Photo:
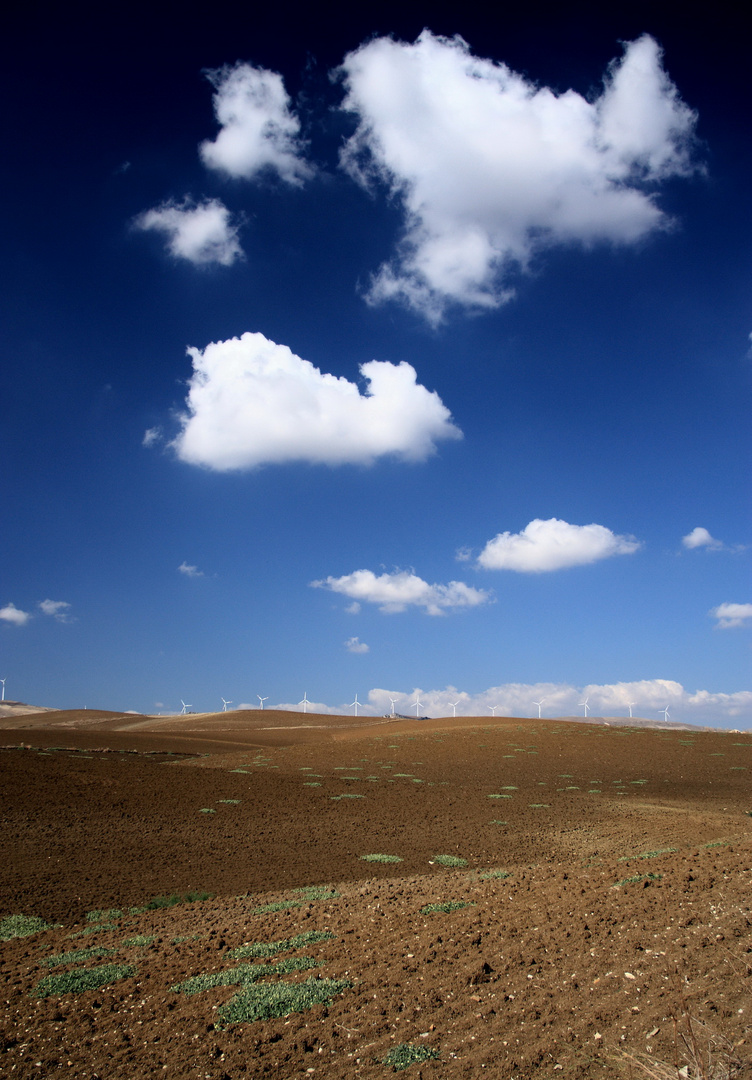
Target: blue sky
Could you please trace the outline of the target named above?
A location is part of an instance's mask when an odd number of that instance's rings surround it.
[[[235,705],[296,707],[304,693],[318,711],[347,711],[356,694],[367,710],[429,714],[535,714],[583,712],[645,715],[744,728],[752,724],[752,533],[749,510],[752,235],[750,113],[740,29],[721,8],[695,23],[657,4],[622,15],[583,5],[532,16],[417,5],[334,12],[327,18],[219,11],[192,25],[137,7],[118,19],[74,5],[63,15],[32,4],[10,26],[3,206],[3,446],[0,615],[0,666],[7,697],[46,705],[164,712]]]

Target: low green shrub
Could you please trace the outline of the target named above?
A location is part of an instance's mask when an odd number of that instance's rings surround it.
[[[285,951],[289,951],[334,938],[334,934],[324,931],[311,931],[299,934],[289,939],[283,939],[272,942],[259,942],[234,948],[230,953],[230,957],[234,959],[266,958]]]
[[[468,906],[475,906],[474,902],[466,901],[450,901],[448,902],[435,903],[426,905],[420,909],[422,914],[437,913],[450,913],[456,910],[459,910]]]
[[[305,901],[314,901],[340,898],[340,894],[333,888],[325,885],[317,886],[306,886],[293,890],[296,893],[303,896]]]
[[[326,1005],[336,996],[353,984],[347,980],[321,979],[312,978],[300,983],[279,982],[268,984],[247,986],[219,1010],[219,1028],[232,1024],[286,1016],[294,1012],[303,1012],[318,1004]]]
[[[44,958],[43,963],[49,967],[53,967],[65,964],[73,964],[82,962],[93,958],[97,958],[114,954],[117,950],[103,947],[93,947],[71,950],[58,954],[51,955]]]
[[[403,861],[401,857],[394,855],[375,853],[360,856],[360,859],[364,861],[379,863],[398,863]]]
[[[137,935],[133,937],[125,940],[121,943],[123,948],[136,947],[146,947],[152,944],[156,939],[156,935]]]
[[[36,997],[43,998],[53,995],[62,995],[72,993],[80,993],[99,988],[124,978],[132,977],[137,972],[134,966],[109,964],[93,968],[84,968],[57,975],[44,976],[33,990]]]
[[[271,975],[288,974],[294,971],[308,970],[321,966],[321,962],[308,957],[286,958],[274,964],[242,964],[227,970],[194,976],[172,986],[171,991],[191,995],[216,987],[238,985],[248,986],[263,978]]]
[[[39,917],[17,914],[7,916],[0,921],[0,941],[7,941],[16,938],[26,937],[55,927]]]
[[[439,855],[435,855],[433,861],[445,867],[463,867],[467,865],[467,860],[461,857],[452,855],[441,854]]]

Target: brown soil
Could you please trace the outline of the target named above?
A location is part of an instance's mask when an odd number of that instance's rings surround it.
[[[20,1078],[57,1075],[122,1080],[153,1076],[232,1080],[242,1077],[385,1077],[388,1049],[406,1043],[436,1050],[438,1058],[409,1066],[408,1077],[529,1077],[647,1076],[625,1054],[692,1066],[681,1041],[689,1015],[697,1052],[731,1055],[739,1068],[715,1074],[752,1077],[752,916],[750,912],[752,739],[746,735],[501,719],[386,723],[269,711],[158,719],[117,714],[51,713],[2,720],[0,914],[38,915],[59,927],[0,945],[3,1015],[0,1025],[0,1075]],[[323,962],[316,970],[269,976],[261,982],[344,979],[352,985],[306,1012],[221,1027],[220,1009],[238,993],[238,986],[218,986],[190,996],[171,989],[190,976],[231,970],[240,963],[230,952],[245,943],[279,941],[313,929],[334,937],[274,956],[267,963],[295,956]],[[110,963],[133,965],[135,973],[96,990],[36,996],[41,978]],[[205,889],[214,899],[134,914],[151,896]],[[49,968],[46,956],[97,946],[113,952]],[[317,899],[294,890],[326,883],[339,895]],[[426,904],[467,903],[453,911],[423,913]],[[436,855],[461,856],[467,866],[446,869]],[[365,862],[363,855],[398,855],[400,863]],[[88,911],[114,908],[123,913],[86,921]],[[256,909],[282,900],[299,905],[265,913]]]

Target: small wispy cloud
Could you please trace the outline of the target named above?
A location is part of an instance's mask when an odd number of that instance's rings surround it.
[[[752,618],[752,603],[743,604],[726,602],[710,610],[709,615],[718,620],[716,629],[727,629],[745,626]]]
[[[189,578],[198,578],[204,576],[204,571],[199,570],[197,566],[188,564],[184,561],[177,569],[182,574]]]
[[[232,222],[229,210],[218,199],[206,199],[198,204],[187,196],[181,203],[171,199],[157,207],[141,213],[134,220],[134,227],[143,231],[155,231],[165,235],[168,251],[176,258],[184,259],[198,266],[214,264],[229,266],[244,256],[238,237],[238,226]]]
[[[67,623],[72,622],[73,619],[70,613],[71,604],[63,601],[54,601],[49,599],[45,599],[38,604],[41,611],[46,615],[55,618],[58,622]]]
[[[32,618],[31,614],[18,608],[11,602],[0,608],[0,620],[19,626],[27,623]]]
[[[361,642],[357,636],[349,638],[345,643],[345,647],[350,653],[357,654],[364,654],[370,652],[370,647],[365,642]]]
[[[142,439],[142,447],[150,448],[157,444],[162,438],[162,429],[159,425],[146,430]]]
[[[428,615],[443,615],[447,610],[479,606],[490,601],[492,595],[487,591],[474,588],[460,581],[452,581],[446,584],[430,584],[410,571],[398,571],[377,575],[369,570],[362,569],[338,578],[330,576],[325,579],[311,582],[311,587],[326,588],[361,602],[377,604],[382,612],[391,614],[405,611],[409,607],[423,608]]]
[[[477,561],[479,567],[491,570],[509,570],[524,573],[543,573],[588,564],[617,555],[632,554],[642,546],[633,536],[617,535],[603,525],[595,524],[580,526],[553,518],[548,520],[534,519],[520,533],[503,532],[487,542]]]

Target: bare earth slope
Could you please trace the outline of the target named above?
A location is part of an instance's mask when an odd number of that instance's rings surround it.
[[[108,1078],[173,1077],[381,1077],[391,1072],[383,1062],[390,1049],[406,1043],[439,1057],[410,1065],[408,1076],[447,1077],[629,1076],[628,1054],[672,1061],[681,1034],[670,1017],[695,1016],[697,1046],[730,1056],[731,1075],[752,1076],[750,1033],[752,739],[745,735],[500,719],[396,723],[261,711],[161,719],[108,713],[44,714],[3,721],[0,915],[39,916],[58,927],[0,944],[3,1020],[0,1029],[0,1075],[37,1078],[70,1069],[76,1076]],[[143,912],[151,896],[205,889],[214,899]],[[114,981],[95,989],[71,993],[83,968],[106,969]],[[293,1013],[290,986],[313,981],[307,991],[329,999]],[[232,954],[246,944],[288,942],[267,958]],[[252,1019],[272,989],[282,1001],[279,1018]],[[224,984],[189,993],[178,984],[198,974]],[[252,967],[293,959],[290,970]],[[68,973],[67,987],[40,981]],[[395,862],[364,861],[366,855],[392,856]],[[332,937],[300,938],[311,930]]]

